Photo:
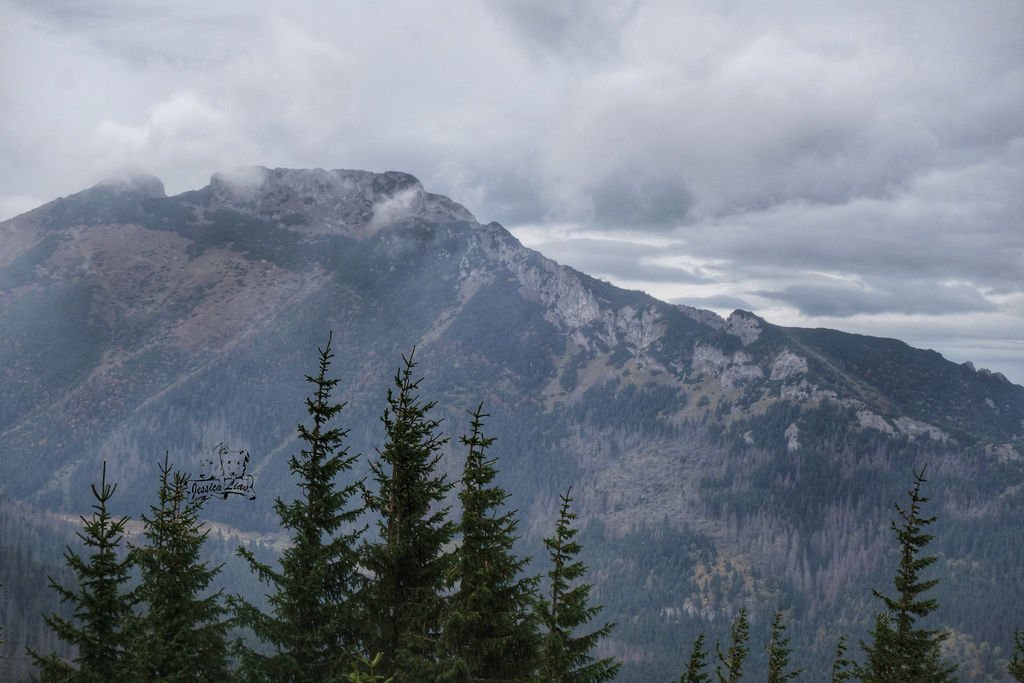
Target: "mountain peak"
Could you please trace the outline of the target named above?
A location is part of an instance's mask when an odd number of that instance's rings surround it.
[[[359,170],[290,169],[284,168],[247,167],[214,174],[210,183],[214,206],[286,220],[293,224],[315,226],[348,232],[366,228],[377,228],[409,218],[416,218],[430,222],[475,222],[475,217],[461,205],[443,196],[427,193],[418,179],[408,173],[393,171],[378,173]]]
[[[740,338],[744,346],[754,342],[758,339],[766,322],[758,316],[748,311],[737,309],[728,317],[725,323],[725,331]]]
[[[118,194],[136,194],[148,197],[162,198],[166,196],[165,189],[162,181],[154,175],[137,170],[126,170],[111,175],[94,185],[92,189],[101,189],[110,190]]]

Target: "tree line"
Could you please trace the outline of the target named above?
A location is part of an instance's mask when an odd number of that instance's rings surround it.
[[[336,481],[359,461],[344,447],[348,431],[337,424],[345,405],[333,397],[338,380],[329,376],[333,352],[329,337],[314,375],[305,376],[313,390],[305,403],[310,420],[297,426],[302,449],[287,462],[300,494],[292,500],[276,499],[273,509],[291,541],[276,563],[265,563],[244,547],[237,553],[268,589],[266,608],[211,587],[222,567],[199,560],[208,533],[200,519],[202,500],[190,501],[188,477],[165,461],[158,465],[158,499],[142,517],[144,542],[136,546],[125,542],[126,517],[115,518],[107,507],[116,490],[102,470],[99,485],[92,485],[93,515],[82,518],[82,553],[67,549],[64,558],[78,585],[49,582],[71,614],[45,616],[45,623],[74,654],[67,658],[29,650],[41,681],[336,681],[362,683],[505,681],[596,682],[614,680],[621,663],[595,654],[615,624],[590,625],[602,608],[591,603],[570,489],[562,496],[552,535],[544,540],[548,566],[542,576],[525,574],[528,562],[512,550],[518,538],[516,511],[507,508],[508,493],[495,483],[498,467],[486,452],[495,439],[486,436],[483,405],[470,411],[469,431],[459,439],[467,454],[460,482],[451,482],[437,470],[447,440],[430,414],[436,403],[421,400],[414,353],[404,357],[386,397],[384,444],[369,462],[369,478],[341,486]],[[921,575],[937,558],[923,553],[932,536],[925,531],[935,518],[922,515],[924,471],[915,472],[907,506],[896,505],[898,517],[891,525],[901,549],[892,595],[874,591],[881,605],[859,663],[850,658],[845,636],[837,641],[831,680],[953,682],[957,667],[945,660],[940,647],[948,634],[919,624],[938,604],[924,595],[938,582]],[[714,681],[740,682],[749,648],[748,612],[740,609],[726,644],[714,644]],[[803,670],[793,666],[783,611],[775,612],[767,645],[769,683],[796,679]],[[702,632],[694,641],[679,682],[712,682],[711,655]],[[1024,633],[1015,633],[1016,649],[1007,669],[1016,680],[1024,682]],[[456,487],[462,514],[455,520],[447,503]]]
[[[924,577],[921,573],[937,560],[937,556],[924,554],[925,548],[934,537],[925,530],[936,518],[923,515],[923,505],[929,501],[922,493],[926,468],[914,472],[914,484],[907,492],[909,505],[895,504],[897,518],[890,523],[899,545],[899,565],[893,580],[893,593],[888,594],[873,589],[873,594],[881,603],[867,641],[860,642],[863,660],[859,662],[849,658],[847,636],[840,636],[836,644],[830,678],[831,682],[858,680],[864,683],[954,683],[957,666],[944,657],[941,646],[950,635],[942,630],[924,628],[919,621],[936,610],[938,601],[924,595],[938,584],[938,579]],[[731,628],[728,648],[725,652],[716,644],[717,665],[714,678],[720,683],[736,683],[742,679],[744,662],[748,653],[749,627],[747,610],[741,609]],[[797,678],[803,670],[790,667],[791,653],[782,611],[776,611],[771,625],[767,649],[768,661],[768,683],[783,683]],[[712,679],[708,669],[708,656],[703,633],[693,640],[690,658],[679,683],[709,683]],[[1017,631],[1015,635],[1016,646],[1007,671],[1018,681],[1024,681],[1024,633]]]
[[[336,479],[358,461],[344,446],[347,433],[336,420],[345,406],[332,396],[338,380],[328,376],[333,354],[330,341],[320,351],[318,373],[306,377],[313,390],[306,403],[309,421],[297,427],[302,449],[288,460],[300,494],[293,500],[276,499],[274,509],[291,542],[275,564],[264,563],[243,547],[237,552],[268,589],[268,605],[263,610],[244,597],[210,589],[221,568],[199,560],[208,531],[199,518],[202,501],[190,501],[188,477],[164,461],[159,467],[158,500],[142,518],[144,542],[135,547],[125,541],[126,517],[115,518],[108,507],[117,485],[107,482],[105,465],[98,485],[92,485],[93,515],[82,519],[82,552],[65,551],[78,585],[50,584],[73,614],[45,616],[48,627],[76,653],[69,658],[29,650],[42,681],[179,681],[198,680],[395,682],[412,681],[602,681],[614,679],[620,664],[592,654],[598,642],[613,629],[610,623],[586,630],[601,608],[590,604],[590,585],[585,583],[570,492],[565,492],[553,535],[545,541],[550,566],[543,576],[523,576],[527,561],[514,555],[518,522],[515,511],[506,509],[507,493],[495,483],[496,462],[486,454],[493,439],[486,436],[483,405],[470,412],[470,432],[459,439],[468,452],[458,492],[462,514],[454,521],[446,501],[456,485],[437,471],[446,440],[430,413],[436,404],[421,400],[413,353],[405,358],[386,397],[384,446],[376,450],[368,479],[339,487]]]

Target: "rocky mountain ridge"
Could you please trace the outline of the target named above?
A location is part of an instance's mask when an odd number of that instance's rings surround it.
[[[944,615],[964,652],[987,642],[994,653],[1024,592],[1008,590],[995,605],[981,592],[987,581],[1024,579],[1019,544],[1004,548],[1024,503],[1024,390],[999,376],[899,342],[832,331],[780,327],[742,310],[725,317],[616,288],[528,250],[498,223],[481,224],[459,203],[428,192],[410,174],[255,168],[215,175],[207,187],[168,198],[159,179],[141,175],[118,177],[0,224],[0,496],[44,511],[82,512],[99,460],[107,459],[129,515],[146,508],[152,462],[167,449],[186,469],[211,444],[226,441],[251,453],[259,498],[252,506],[210,506],[210,520],[257,534],[273,524],[269,501],[289,493],[286,465],[315,348],[334,330],[352,452],[374,452],[384,391],[401,355],[415,346],[427,398],[437,399],[450,435],[461,433],[466,409],[485,402],[504,482],[521,514],[527,550],[548,532],[558,492],[573,483],[598,594],[620,625],[613,648],[631,661],[623,680],[643,680],[670,669],[672,648],[692,639],[694,628],[714,630],[742,605],[758,620],[782,605],[807,625],[795,635],[801,646],[826,658],[833,647],[819,636],[838,625],[856,635],[870,615],[868,585],[885,574],[886,518],[915,465],[931,462],[939,517],[946,524],[944,584],[962,603]],[[457,477],[461,457],[455,447],[443,467]]]

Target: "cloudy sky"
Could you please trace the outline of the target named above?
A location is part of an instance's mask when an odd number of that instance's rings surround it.
[[[171,194],[204,186],[212,173],[243,165],[404,170],[467,206],[481,222],[497,221],[552,258],[618,284],[723,313],[744,307],[778,324],[827,327],[896,338],[1024,381],[1024,0],[961,2],[672,0],[355,1],[0,0],[0,219],[9,217],[131,166],[159,175]]]

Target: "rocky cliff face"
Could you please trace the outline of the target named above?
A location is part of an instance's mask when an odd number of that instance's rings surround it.
[[[166,450],[187,469],[209,445],[224,441],[251,452],[260,497],[255,505],[210,508],[210,518],[250,531],[268,530],[270,500],[288,493],[287,464],[316,347],[334,330],[352,452],[373,453],[386,384],[402,354],[416,345],[426,398],[436,398],[453,436],[464,430],[465,410],[484,400],[504,481],[522,514],[527,549],[550,530],[557,493],[574,483],[598,595],[620,624],[614,647],[631,658],[627,680],[678,675],[678,644],[723,623],[742,605],[763,621],[775,606],[789,607],[806,626],[795,635],[800,647],[829,658],[832,646],[815,635],[842,622],[855,634],[869,619],[867,584],[885,585],[886,517],[918,464],[929,461],[936,512],[944,522],[944,586],[959,593],[960,612],[943,615],[962,643],[1001,643],[992,620],[1010,632],[1009,617],[1024,608],[1024,557],[1001,541],[1024,508],[1024,390],[1000,377],[900,343],[831,331],[782,328],[741,310],[726,318],[615,288],[527,250],[497,223],[481,225],[459,203],[427,192],[410,174],[255,168],[215,176],[206,188],[167,198],[158,179],[139,175],[115,179],[0,224],[0,495],[48,511],[84,511],[90,482],[102,458],[108,460],[127,514],[136,514],[148,505],[152,462]],[[989,605],[978,586],[990,579],[1004,586],[1000,603]],[[455,448],[443,466],[457,475],[460,456]]]

